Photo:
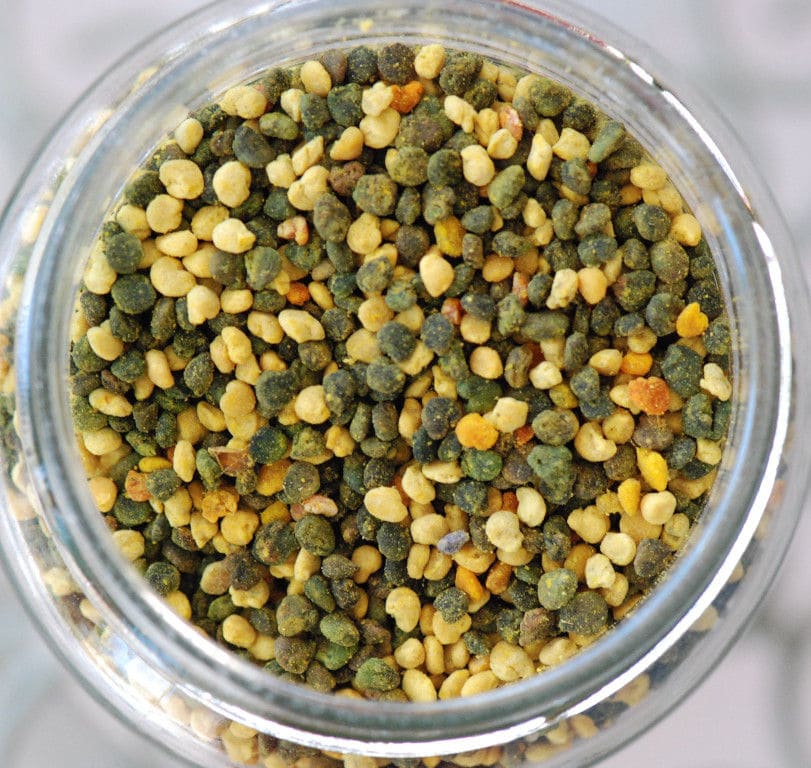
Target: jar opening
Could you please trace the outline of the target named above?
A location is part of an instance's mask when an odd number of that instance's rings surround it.
[[[466,27],[447,31],[439,8],[414,17],[379,0],[362,4],[374,23],[358,25],[341,4],[329,13],[311,3],[277,7],[271,14],[244,2],[245,13],[215,35],[202,18],[197,28],[204,41],[197,50],[173,51],[144,87],[133,91],[100,129],[64,180],[53,205],[61,210],[37,246],[23,304],[29,311],[20,321],[18,360],[21,428],[30,465],[48,469],[33,478],[41,495],[55,506],[44,515],[65,536],[67,560],[88,576],[80,586],[109,611],[112,626],[148,657],[186,680],[192,698],[208,690],[224,714],[268,732],[337,749],[369,740],[400,743],[380,746],[381,752],[407,752],[402,735],[448,753],[497,743],[539,730],[563,712],[579,711],[617,690],[656,659],[684,633],[722,587],[756,528],[775,479],[777,457],[785,436],[790,376],[787,333],[780,307],[774,308],[777,278],[760,255],[767,248],[764,231],[754,229],[747,203],[738,190],[731,193],[729,170],[690,112],[631,60],[561,18],[505,2],[500,5],[504,21],[497,32],[492,29],[493,3],[476,0],[465,5]],[[702,521],[664,583],[616,628],[574,659],[529,680],[478,697],[422,706],[342,701],[275,679],[206,640],[177,618],[131,569],[123,565],[89,497],[76,451],[66,392],[68,339],[81,262],[94,233],[82,230],[81,221],[101,221],[121,182],[108,168],[134,167],[165,129],[171,106],[206,102],[210,96],[191,84],[241,80],[272,63],[303,59],[339,44],[380,43],[405,36],[412,42],[443,42],[535,71],[547,71],[612,116],[624,119],[630,130],[663,165],[706,228],[711,251],[716,255],[733,332],[735,391],[728,449]]]

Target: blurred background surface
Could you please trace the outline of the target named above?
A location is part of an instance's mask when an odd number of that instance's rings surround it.
[[[806,0],[676,0],[646,4],[633,0],[580,0],[582,5],[613,20],[676,64],[721,110],[749,150],[752,161],[766,179],[791,228],[799,252],[804,258],[811,244],[811,4]],[[602,768],[806,768],[811,766],[811,604],[808,599],[808,551],[811,547],[811,515],[806,511],[777,583],[749,629],[720,666],[688,700],[639,740],[600,764]],[[29,160],[75,98],[118,58],[165,25],[203,5],[199,0],[81,0],[0,0],[0,207],[6,201]],[[10,768],[179,768],[181,764],[119,723],[56,663],[27,619],[20,601],[0,574],[0,765]]]

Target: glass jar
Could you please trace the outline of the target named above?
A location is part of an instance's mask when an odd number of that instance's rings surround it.
[[[707,675],[739,633],[770,585],[788,544],[807,485],[808,442],[791,438],[808,424],[806,404],[795,395],[809,387],[806,337],[795,330],[811,327],[802,277],[779,214],[724,122],[649,51],[619,31],[562,1],[516,3],[509,0],[445,0],[439,3],[379,0],[272,2],[239,0],[206,8],[138,48],[83,97],[30,167],[2,221],[2,301],[0,305],[0,416],[3,437],[1,538],[7,571],[54,651],[120,718],[182,757],[204,767],[237,764],[330,766],[341,753],[347,766],[380,767],[399,757],[424,757],[431,768],[443,757],[459,765],[585,765],[609,753],[660,718]],[[267,67],[303,61],[331,48],[396,41],[439,42],[555,77],[628,127],[667,172],[701,223],[718,266],[733,336],[733,410],[728,445],[705,511],[663,583],[613,630],[570,660],[529,680],[478,696],[428,705],[379,703],[328,696],[277,679],[208,640],[175,615],[119,555],[87,489],[73,434],[67,394],[67,354],[71,315],[84,261],[104,216],[131,172],[186,113]]]

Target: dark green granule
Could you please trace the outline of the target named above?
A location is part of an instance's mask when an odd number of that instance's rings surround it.
[[[686,305],[682,299],[669,293],[662,292],[651,297],[645,311],[645,318],[648,326],[659,337],[667,336],[675,332],[677,318]]]
[[[529,98],[537,113],[544,117],[555,117],[568,107],[574,98],[572,93],[564,86],[554,81],[544,77],[538,77],[533,83],[530,89]]]
[[[455,192],[451,186],[439,186],[428,184],[424,186],[422,198],[423,208],[423,217],[428,224],[432,226],[452,215],[456,197]]]
[[[145,208],[154,197],[165,192],[163,185],[160,181],[159,174],[155,171],[142,171],[124,188],[124,197],[127,202],[133,205]]]
[[[389,286],[384,297],[386,305],[395,312],[401,312],[406,310],[413,306],[417,303],[417,297],[416,290],[414,286],[414,280],[408,278],[396,280]]]
[[[410,329],[396,321],[388,321],[378,332],[377,337],[379,346],[382,352],[397,362],[401,362],[407,359],[413,352],[416,346],[416,339]]]
[[[572,452],[564,446],[555,446],[541,445],[533,448],[528,457],[527,461],[538,477],[538,488],[548,501],[554,504],[562,504],[569,500],[576,477],[572,462]]]
[[[323,341],[311,341],[299,344],[298,349],[299,357],[305,368],[309,371],[315,372],[324,370],[332,361],[332,352],[329,344]]]
[[[526,386],[529,381],[529,372],[533,360],[532,351],[528,348],[524,346],[518,346],[510,350],[504,365],[504,378],[508,385],[515,388],[520,388]]]
[[[581,158],[573,158],[563,162],[560,168],[561,182],[569,189],[578,194],[584,195],[588,195],[591,189],[592,183],[592,178],[586,161]]]
[[[422,197],[419,192],[415,187],[406,187],[400,194],[400,198],[397,202],[397,206],[394,210],[394,216],[400,224],[411,225],[419,218],[422,211]],[[409,265],[404,259],[403,264]]]
[[[176,313],[173,299],[166,297],[162,297],[157,300],[152,310],[150,325],[150,332],[157,342],[164,343],[168,341],[173,335],[177,327]]]
[[[508,336],[519,332],[525,318],[525,314],[521,304],[521,300],[517,295],[510,293],[499,301],[496,309],[497,325],[497,331],[503,336]]]
[[[233,150],[238,160],[249,168],[262,169],[276,157],[276,152],[261,133],[245,121],[236,129],[233,142]]]
[[[86,398],[75,396],[71,398],[71,412],[74,424],[79,431],[93,431],[101,429],[108,425],[108,417],[92,408]]]
[[[559,610],[572,600],[577,590],[577,578],[574,572],[565,568],[560,568],[544,573],[539,580],[537,590],[540,603],[546,610]]]
[[[607,205],[600,203],[593,203],[585,206],[581,209],[579,217],[574,229],[576,234],[581,238],[594,234],[603,233],[611,220],[611,210]]]
[[[327,95],[327,105],[332,118],[339,126],[346,127],[357,125],[364,116],[361,106],[362,96],[362,89],[356,82],[333,87]]]
[[[689,437],[681,436],[674,439],[670,447],[665,456],[668,466],[672,469],[680,470],[695,458],[697,445],[695,440]]]
[[[437,459],[437,454],[439,442],[430,438],[422,425],[421,427],[417,429],[412,438],[412,452],[415,459],[419,462],[423,464],[429,463]]]
[[[671,224],[670,216],[661,207],[642,203],[634,207],[633,216],[634,222],[641,237],[646,240],[653,242],[663,240],[668,234],[670,230]]]
[[[296,523],[294,531],[296,539],[303,549],[319,557],[324,557],[332,553],[335,548],[336,542],[334,530],[331,524],[326,518],[314,515],[305,515]]]
[[[167,501],[174,493],[180,489],[182,482],[175,471],[169,468],[155,470],[147,474],[146,481],[146,488],[150,495],[160,501]]]
[[[456,51],[449,51],[446,56],[446,60],[439,76],[439,86],[448,94],[461,96],[476,83],[483,64],[482,58],[476,54]]]
[[[289,369],[282,371],[264,371],[259,377],[255,385],[255,391],[260,410],[272,413],[282,409],[297,393],[297,383],[295,374]]]
[[[538,608],[539,604],[536,585],[528,584],[517,579],[513,579],[501,596],[503,600],[509,602],[515,607],[524,612]]]
[[[295,461],[288,469],[283,482],[284,495],[290,503],[300,502],[315,494],[320,489],[320,478],[318,470],[314,465],[301,461]]]
[[[352,221],[352,217],[349,210],[334,194],[324,193],[316,201],[313,212],[313,223],[319,235],[328,242],[342,242],[345,238]]]
[[[616,121],[608,120],[601,126],[594,139],[589,151],[588,159],[593,162],[600,163],[619,148],[625,140],[626,133],[624,125]]]
[[[150,564],[147,568],[144,575],[152,588],[161,595],[165,597],[179,589],[181,582],[181,574],[175,566],[165,561],[157,561]]]
[[[275,612],[269,607],[264,607],[260,608],[254,608],[248,609],[245,615],[251,625],[260,633],[274,636],[278,634]]]
[[[622,256],[624,266],[631,270],[644,270],[650,268],[650,260],[647,247],[637,238],[630,238],[623,243],[618,249]]]
[[[178,437],[177,420],[175,415],[167,410],[164,410],[158,418],[155,430],[155,439],[159,446],[165,450],[174,446]]]
[[[496,619],[496,630],[504,641],[511,644],[518,644],[520,633],[520,627],[523,616],[523,612],[514,608],[504,608],[498,612]]]
[[[578,256],[582,264],[586,266],[598,266],[604,264],[615,255],[617,248],[617,243],[616,239],[604,234],[592,234],[585,237],[578,245],[577,250]]]
[[[392,180],[398,184],[407,187],[414,187],[424,183],[428,177],[428,170],[429,156],[423,147],[407,145],[393,151],[392,155],[386,159],[386,167]]]
[[[498,97],[498,92],[496,84],[490,81],[479,78],[475,82],[464,94],[464,99],[469,103],[478,111],[490,107]]]
[[[370,260],[361,265],[358,270],[355,278],[359,289],[367,294],[373,294],[380,293],[386,289],[390,283],[393,277],[393,267],[390,260],[386,256],[381,256]]]
[[[612,286],[614,297],[624,311],[631,312],[643,309],[649,300],[654,296],[656,289],[656,274],[646,269],[639,269],[621,274],[617,280]]]
[[[350,578],[337,578],[332,581],[331,588],[333,596],[339,608],[343,610],[350,610],[358,603],[363,593],[361,588]]]
[[[110,267],[121,275],[134,273],[143,257],[143,250],[140,240],[133,234],[122,232],[106,239],[104,246],[105,257]]]
[[[441,355],[448,352],[454,336],[454,328],[450,321],[442,314],[433,314],[426,318],[421,330],[421,339],[429,349]]]
[[[594,591],[585,591],[576,595],[565,605],[561,607],[558,616],[558,624],[561,631],[589,636],[593,635],[602,630],[607,626],[609,619],[609,608],[604,598],[598,593]]]
[[[586,335],[576,330],[566,338],[564,349],[564,362],[563,369],[568,372],[578,371],[586,364],[592,352],[592,347]]]
[[[183,371],[183,381],[193,396],[197,397],[202,397],[208,390],[213,382],[214,374],[214,365],[208,352],[204,352],[196,356],[190,360]]]
[[[455,149],[441,149],[431,155],[427,165],[427,176],[430,183],[437,186],[458,185],[463,179],[461,154]]]
[[[577,417],[574,412],[568,409],[553,408],[545,410],[538,414],[532,421],[532,428],[535,435],[544,443],[551,446],[562,446],[574,439],[580,425]]]
[[[80,340],[74,343],[71,352],[71,360],[78,370],[84,373],[97,373],[108,367],[109,363],[97,355],[92,349],[85,335]]]
[[[634,312],[623,315],[615,322],[613,332],[615,336],[626,338],[634,334],[643,330],[645,326],[645,321],[639,313]]]
[[[322,635],[331,642],[343,647],[352,648],[357,647],[360,641],[360,633],[354,622],[345,614],[336,612],[325,615],[321,620],[319,624],[319,629]]]
[[[303,595],[291,594],[282,598],[276,610],[276,617],[279,634],[284,637],[292,637],[302,633],[311,631],[317,627],[319,622],[319,614],[314,605]]]
[[[672,390],[681,397],[686,398],[698,393],[700,389],[700,381],[702,376],[703,362],[701,356],[692,349],[682,344],[671,344],[668,348],[661,365],[662,374]]]
[[[334,612],[336,606],[334,598],[331,592],[328,580],[324,575],[317,573],[307,579],[304,585],[304,593],[307,598],[320,609],[328,613]]]
[[[366,382],[371,392],[385,399],[395,396],[401,392],[406,382],[406,376],[397,366],[382,359],[376,359],[366,368]]]
[[[700,306],[702,312],[707,315],[710,320],[716,319],[724,310],[724,302],[715,279],[713,277],[695,282],[689,289],[686,297],[688,303],[697,302]]]
[[[341,670],[345,667],[357,650],[357,647],[348,647],[342,646],[324,639],[318,646],[315,657],[326,669],[334,671]]]
[[[651,246],[649,251],[652,269],[656,275],[663,283],[672,284],[685,279],[689,273],[689,257],[682,246],[674,240],[666,239],[655,243]]]
[[[159,446],[153,437],[142,432],[132,430],[125,435],[126,442],[131,446],[138,456],[153,456],[157,455]],[[201,478],[204,479],[201,472]]]
[[[301,96],[300,106],[301,112],[301,121],[305,129],[310,130],[316,130],[320,128],[332,118],[328,107],[326,98],[313,93],[306,93]]]
[[[296,210],[289,201],[287,195],[287,189],[274,189],[269,190],[263,209],[264,213],[271,219],[277,221],[282,221],[296,214]]]
[[[395,464],[387,459],[381,458],[372,458],[364,465],[363,477],[363,481],[366,488],[370,488],[380,486],[390,486],[393,482],[396,469]]]
[[[382,522],[379,527],[376,536],[377,547],[381,554],[386,558],[395,561],[402,561],[407,558],[412,542],[408,528],[396,523]]]
[[[463,634],[462,639],[466,648],[473,656],[481,656],[489,653],[492,648],[493,644],[487,634],[478,630],[472,629]]]
[[[127,527],[133,527],[142,525],[150,520],[154,514],[152,508],[148,502],[136,502],[123,495],[119,495],[113,507],[113,515],[120,525]]]
[[[709,354],[720,355],[727,355],[730,351],[731,337],[728,323],[725,318],[715,318],[709,325],[703,337],[705,346]]]
[[[325,438],[323,433],[313,427],[305,426],[297,431],[293,437],[290,454],[290,458],[307,462],[312,459],[322,456],[326,451]]]
[[[229,616],[237,612],[238,608],[234,604],[230,595],[226,594],[214,599],[209,605],[207,611],[207,618],[218,623],[223,622]]]
[[[569,384],[571,390],[579,400],[593,401],[601,394],[600,385],[600,377],[596,370],[590,366],[586,366],[571,377]]]
[[[393,213],[396,205],[398,192],[397,185],[387,174],[366,174],[359,178],[352,193],[353,199],[360,209],[378,216],[387,216]]]
[[[671,548],[659,539],[645,538],[638,543],[633,565],[634,571],[639,578],[649,582],[655,580],[664,570],[672,553]]]
[[[292,525],[282,520],[275,520],[263,526],[254,535],[252,551],[255,558],[266,565],[279,565],[287,560],[299,547]]]
[[[275,660],[284,671],[300,676],[306,672],[316,652],[317,646],[315,641],[303,638],[288,636],[281,636],[275,640]]]
[[[422,423],[429,437],[435,440],[441,440],[453,429],[463,414],[458,401],[445,397],[434,397],[425,404],[422,411]]]
[[[447,623],[454,623],[463,617],[467,612],[469,605],[469,597],[465,592],[456,587],[451,587],[442,591],[434,600],[434,607],[440,614]]]
[[[495,381],[487,380],[477,376],[467,376],[457,384],[458,395],[467,401],[466,406],[467,412],[486,413],[494,408],[497,400],[502,394],[501,386]]]
[[[685,434],[691,437],[712,439],[713,431],[713,407],[711,398],[704,393],[698,393],[689,398],[684,404],[682,411],[682,427]]]
[[[365,660],[358,669],[353,680],[353,685],[360,691],[390,691],[400,686],[400,674],[382,659],[372,657]]]
[[[285,69],[279,68],[274,68],[260,79],[258,84],[268,101],[269,106],[272,107],[277,103],[282,93],[291,87],[291,73]]]
[[[157,295],[149,279],[146,275],[138,273],[121,275],[112,286],[111,294],[117,308],[123,312],[130,315],[140,314],[150,309],[156,301]]]
[[[398,437],[399,433],[398,423],[399,417],[399,411],[396,405],[390,402],[382,402],[376,404],[372,409],[372,424],[376,437],[383,441],[393,441]]]
[[[480,450],[473,448],[469,448],[464,453],[461,462],[462,471],[471,479],[486,482],[494,480],[501,472],[503,461],[501,455],[495,451],[491,450]]]
[[[212,279],[229,289],[239,289],[245,286],[246,259],[240,254],[234,254],[216,250],[212,254],[209,263]]]
[[[331,580],[349,578],[353,577],[358,570],[358,566],[353,563],[350,559],[343,555],[337,554],[333,554],[323,559],[321,566],[322,575]]]
[[[495,218],[493,207],[489,205],[479,205],[467,211],[462,217],[461,222],[463,227],[470,232],[475,234],[482,235],[490,231],[493,225]]]
[[[303,270],[309,272],[316,266],[321,259],[324,246],[323,243],[318,235],[311,234],[309,241],[304,245],[299,245],[296,243],[290,243],[285,250],[285,254],[291,263]]]
[[[300,131],[299,125],[293,119],[283,112],[270,112],[263,115],[259,118],[258,126],[261,133],[272,138],[286,140],[294,140],[298,138]]]
[[[523,189],[526,179],[523,169],[520,165],[511,165],[498,173],[487,187],[489,201],[497,208],[502,210],[514,202]]]
[[[351,315],[347,311],[337,307],[333,308],[326,310],[322,316],[321,321],[328,339],[335,342],[345,341],[354,331],[356,327]]]
[[[388,82],[400,85],[404,85],[415,78],[414,63],[415,53],[413,47],[400,43],[394,43],[382,47],[377,53],[377,68],[382,79]]]
[[[332,414],[339,416],[346,412],[354,402],[357,391],[357,382],[350,372],[344,369],[340,369],[324,377],[323,386],[327,406]]]

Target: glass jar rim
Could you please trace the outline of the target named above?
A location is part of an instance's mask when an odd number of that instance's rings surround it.
[[[70,318],[64,299],[76,287],[64,278],[66,244],[82,241],[80,217],[72,218],[93,183],[111,193],[114,181],[102,182],[106,160],[128,136],[126,120],[144,109],[155,109],[185,91],[173,78],[190,76],[203,54],[210,56],[229,42],[267,30],[271,13],[302,30],[310,13],[326,13],[319,2],[264,3],[242,0],[226,6],[213,6],[185,21],[192,46],[166,49],[166,35],[156,37],[139,56],[143,65],[162,59],[162,69],[124,99],[93,136],[63,180],[32,259],[36,274],[28,279],[23,306],[36,316],[52,318],[58,330],[46,335],[22,316],[18,329],[18,373],[21,429],[30,465],[51,467],[50,476],[33,478],[41,493],[59,498],[67,510],[55,522],[73,547],[70,556],[82,571],[97,578],[81,584],[119,619],[112,624],[150,657],[187,678],[189,692],[211,692],[225,714],[282,736],[306,733],[320,720],[317,745],[344,748],[355,740],[391,740],[391,721],[420,741],[441,742],[446,752],[474,748],[536,731],[578,701],[579,710],[611,694],[658,658],[684,633],[722,587],[755,530],[771,491],[787,426],[791,392],[790,343],[779,273],[768,256],[769,243],[724,158],[692,111],[640,67],[628,41],[616,49],[587,31],[589,18],[562,2],[518,3],[507,0],[469,0],[464,6],[466,29],[428,28],[425,18],[404,16],[409,2],[394,8],[382,0],[331,3],[336,25],[349,10],[379,20],[399,19],[401,33],[435,39],[457,47],[487,45],[474,39],[499,14],[501,34],[518,42],[534,42],[549,62],[555,56],[546,49],[557,44],[571,56],[575,50],[604,67],[601,77],[614,77],[628,87],[628,95],[680,122],[693,145],[683,148],[719,188],[737,186],[737,192],[713,210],[719,230],[715,238],[728,265],[722,277],[732,296],[747,279],[775,307],[773,313],[754,316],[751,306],[733,307],[732,322],[748,342],[736,351],[736,382],[736,414],[731,428],[741,441],[737,463],[728,458],[726,481],[713,491],[713,511],[701,522],[709,543],[686,551],[670,571],[665,584],[647,597],[636,611],[574,659],[523,682],[477,697],[423,705],[342,700],[338,709],[334,698],[256,672],[256,667],[198,635],[167,608],[130,569],[123,568],[85,488],[80,465],[71,454],[73,434],[67,407],[66,376],[53,374],[53,361],[64,358]],[[341,47],[362,40],[382,43],[388,35],[345,25]],[[125,83],[133,63],[122,63],[106,77]],[[585,73],[575,68],[569,83],[582,93],[587,88]],[[491,51],[495,59],[519,61],[517,51]],[[226,74],[240,64],[234,54],[222,57]],[[137,635],[127,631],[125,618],[138,617]],[[764,471],[758,478],[743,464],[743,457]],[[616,41],[625,38],[607,23],[599,22]],[[734,495],[744,486],[749,491],[745,505]],[[93,98],[93,91],[76,108],[79,115]],[[653,137],[634,132],[644,144]],[[80,257],[75,252],[67,261],[75,265]],[[324,41],[308,41],[309,46],[325,45]],[[756,257],[744,249],[758,247]],[[737,231],[747,221],[749,232]],[[289,55],[301,59],[296,48]]]

